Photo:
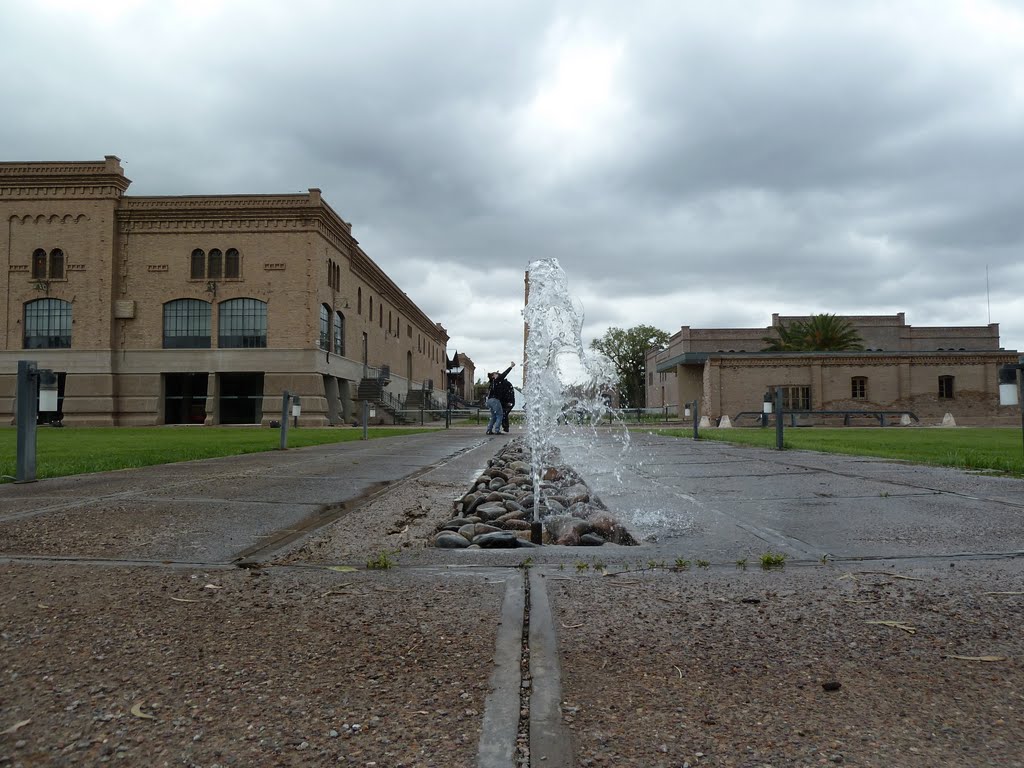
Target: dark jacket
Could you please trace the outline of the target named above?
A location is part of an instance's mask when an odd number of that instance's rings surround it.
[[[511,370],[513,366],[510,366],[502,372],[496,377],[490,381],[486,397],[487,399],[494,398],[504,403],[508,401],[502,400],[501,391],[502,385],[507,385],[511,391],[512,385],[506,381],[506,377]],[[511,397],[511,402],[514,402],[514,392]]]
[[[508,409],[515,405],[515,393],[513,385],[506,379],[499,379],[496,383],[493,389],[493,397],[495,397]]]

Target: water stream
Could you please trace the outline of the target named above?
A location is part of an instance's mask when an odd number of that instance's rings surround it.
[[[605,356],[585,349],[582,339],[584,312],[581,302],[570,294],[566,275],[555,258],[533,261],[528,268],[528,293],[524,316],[527,330],[524,390],[527,436],[533,469],[534,521],[538,520],[543,511],[542,484],[546,469],[556,461],[556,438],[560,428],[579,434],[581,430],[595,431],[602,423],[602,419],[614,418],[609,405],[617,380],[615,365]],[[629,443],[628,430],[621,428],[615,431],[621,433],[624,446]]]

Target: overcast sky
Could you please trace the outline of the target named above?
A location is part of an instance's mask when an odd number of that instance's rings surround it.
[[[367,252],[451,338],[448,352],[467,352],[481,372],[522,360],[523,273],[533,259],[556,257],[586,311],[585,342],[614,326],[764,327],[773,313],[891,314],[903,310],[910,325],[999,323],[1003,347],[1024,350],[1024,0],[730,1],[378,0],[231,0],[3,0],[0,4],[0,159],[8,161],[121,159],[135,195],[289,193],[319,187]]]

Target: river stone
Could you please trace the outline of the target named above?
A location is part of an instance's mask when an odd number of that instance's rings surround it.
[[[522,530],[529,531],[532,525],[530,521],[521,519],[510,519],[501,521],[506,530]]]
[[[565,506],[555,499],[551,498],[546,498],[544,502],[551,515],[562,515],[565,511]]]
[[[525,510],[520,509],[511,511],[497,518],[496,521],[501,523],[505,523],[512,520],[525,520],[527,513]]]
[[[515,548],[519,546],[519,540],[515,533],[510,531],[500,531],[498,532],[486,533],[475,537],[472,543],[486,549],[489,548]]]
[[[476,523],[469,523],[460,527],[457,532],[460,536],[464,537],[467,541],[471,541],[475,535]]]
[[[491,502],[482,505],[476,509],[476,513],[484,520],[494,520],[504,515],[507,511],[503,503]]]
[[[579,536],[579,546],[601,546],[606,542],[603,538],[594,533],[587,533]]]
[[[435,538],[434,545],[439,548],[447,548],[460,549],[469,547],[470,543],[466,538],[456,533],[445,531],[438,534]]]
[[[501,478],[494,478],[488,483],[488,488],[493,491],[497,491],[505,486],[505,481]]]

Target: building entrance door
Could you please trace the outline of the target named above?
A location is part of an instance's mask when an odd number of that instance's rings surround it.
[[[264,382],[264,373],[220,373],[219,378],[219,423],[224,424],[258,424],[262,416],[262,406]]]
[[[206,405],[208,373],[164,373],[164,424],[203,424],[206,416],[205,409]]]

